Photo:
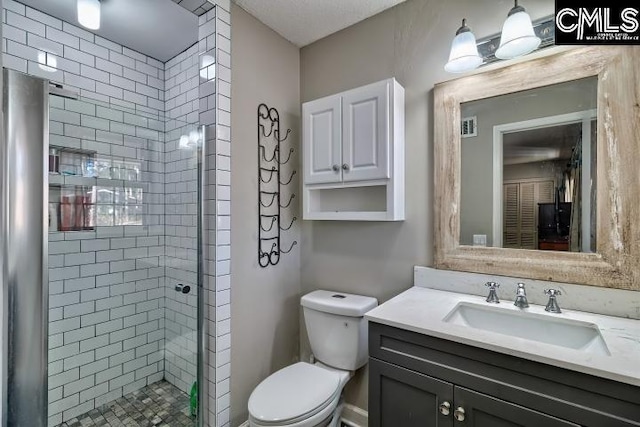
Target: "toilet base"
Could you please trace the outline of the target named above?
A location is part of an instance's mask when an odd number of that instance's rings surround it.
[[[339,376],[339,383],[338,390],[331,401],[321,410],[311,415],[307,418],[300,417],[289,423],[263,422],[252,417],[250,412],[248,423],[250,427],[339,427],[342,411],[344,406],[343,393],[344,388],[349,379],[353,376],[354,372],[337,369],[316,361],[314,365],[326,370],[331,371]]]
[[[340,423],[340,418],[343,406],[343,399],[341,393],[328,405],[324,409],[308,418],[300,420],[290,424],[262,423],[258,422],[250,417],[249,420],[249,427],[339,427]]]

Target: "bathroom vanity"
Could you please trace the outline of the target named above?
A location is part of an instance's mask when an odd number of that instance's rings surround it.
[[[566,310],[561,314],[545,313],[543,306],[533,306],[525,310],[517,309],[510,300],[496,305],[486,303],[483,297],[414,287],[368,313],[369,325],[369,426],[450,426],[461,425],[490,427],[507,426],[640,426],[640,321]],[[500,327],[495,319],[505,321]]]
[[[461,78],[437,84],[434,89],[434,264],[437,269],[416,268],[415,286],[369,312],[369,425],[373,427],[454,426],[495,427],[517,426],[534,427],[575,426],[601,427],[640,426],[640,319],[640,283],[640,219],[637,186],[637,163],[640,153],[636,139],[639,72],[638,48],[593,47],[548,51],[528,60],[496,65]],[[516,130],[546,131],[556,125],[573,125],[570,162],[560,179],[538,160],[525,157],[522,140],[507,141]],[[585,182],[570,200],[575,209],[571,246],[549,248],[539,245],[545,221],[536,220],[538,206],[553,202],[555,234],[563,236],[560,203],[567,202],[564,175]],[[532,297],[521,309],[513,304],[523,279]],[[545,311],[545,294],[560,295],[561,310],[550,304],[551,313]],[[503,284],[501,290],[487,298],[484,282]],[[562,111],[549,111],[571,96],[579,100]],[[464,134],[461,124],[472,120],[478,131]],[[533,164],[531,175],[523,167],[510,168],[515,165]],[[514,116],[527,110],[536,111],[528,116]],[[549,138],[537,134],[536,144]],[[555,154],[547,159],[562,162]]]

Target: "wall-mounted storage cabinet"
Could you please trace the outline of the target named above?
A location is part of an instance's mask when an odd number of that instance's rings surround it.
[[[303,219],[314,220],[338,220],[393,221],[404,220],[404,89],[393,78],[302,104],[303,106]]]

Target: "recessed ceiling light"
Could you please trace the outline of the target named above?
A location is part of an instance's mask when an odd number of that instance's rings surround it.
[[[100,28],[101,9],[100,0],[77,0],[77,6],[78,22],[83,26],[87,28],[92,30],[96,30]]]

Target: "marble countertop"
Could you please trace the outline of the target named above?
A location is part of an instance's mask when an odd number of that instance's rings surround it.
[[[529,313],[593,323],[597,325],[611,355],[600,355],[483,330],[450,323],[443,320],[451,310],[460,303],[470,303],[485,306],[489,305],[483,297],[419,287],[413,287],[367,313],[365,317],[370,321],[485,349],[490,350],[621,382],[640,386],[640,320],[635,320],[564,309],[560,314],[546,313],[543,306],[532,304],[525,310]],[[494,306],[501,309],[519,311],[512,301],[504,301]]]

